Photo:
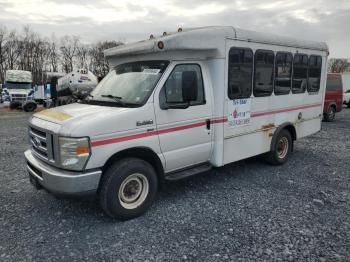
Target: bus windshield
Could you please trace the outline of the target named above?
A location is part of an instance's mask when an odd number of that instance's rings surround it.
[[[145,104],[168,65],[170,61],[141,61],[137,62],[132,62],[119,65],[109,72],[106,77],[102,80],[92,92],[86,102],[111,102],[120,106],[126,106],[131,105],[136,107]]]
[[[6,82],[5,87],[8,89],[31,89],[32,87],[31,83],[15,82]]]

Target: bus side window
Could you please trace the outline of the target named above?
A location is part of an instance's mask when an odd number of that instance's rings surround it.
[[[293,71],[292,88],[292,92],[293,94],[298,93],[303,93],[305,92],[307,88],[308,72],[308,56],[303,54],[295,54],[293,64]]]
[[[308,89],[307,87],[308,92],[318,92],[320,88],[320,83],[322,64],[322,58],[321,56],[311,55],[309,59],[309,63],[308,80]]]
[[[278,52],[276,56],[275,71],[275,76],[274,91],[275,95],[285,95],[290,93],[291,87],[292,67],[292,63],[293,57],[291,53]]]
[[[270,96],[273,91],[274,61],[274,52],[269,50],[257,50],[255,53],[255,59],[254,64],[255,68],[254,79],[254,87],[253,92],[255,97],[259,97]]]
[[[228,77],[228,96],[231,100],[235,99],[248,98],[251,96],[252,90],[252,84],[253,62],[253,52],[251,49],[243,48],[231,48],[229,52]]]

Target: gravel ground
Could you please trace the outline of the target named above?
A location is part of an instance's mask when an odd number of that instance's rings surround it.
[[[15,113],[0,113],[0,261],[94,261],[98,260],[113,261],[181,261],[225,261],[252,260],[297,261],[350,261],[350,109],[344,108],[334,123],[323,123],[322,131],[308,138],[298,141],[295,146],[295,151],[288,163],[284,166],[274,167],[267,165],[258,157],[236,163],[183,181],[168,183],[160,193],[152,208],[142,217],[126,222],[113,221],[104,214],[95,202],[83,200],[67,200],[57,199],[43,191],[36,191],[29,183],[25,169],[23,153],[27,146],[26,129],[27,114],[19,112]]]

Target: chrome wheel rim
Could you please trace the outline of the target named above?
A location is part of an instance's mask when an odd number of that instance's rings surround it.
[[[281,159],[285,158],[288,152],[289,147],[289,143],[287,138],[285,137],[283,137],[278,141],[277,148],[278,157]]]
[[[141,205],[145,200],[149,192],[149,183],[147,178],[142,174],[138,173],[134,173],[127,177],[123,182],[119,188],[118,194],[119,204],[126,209],[134,209]]]

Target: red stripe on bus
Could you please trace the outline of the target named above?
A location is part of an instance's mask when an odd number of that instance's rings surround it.
[[[194,128],[206,125],[206,121],[202,121],[196,123],[180,126],[159,130],[151,131],[138,134],[108,139],[95,141],[92,141],[91,144],[93,147],[122,142],[137,139],[168,133],[173,132]],[[264,112],[256,112],[251,114],[251,117],[257,117],[267,115],[269,115],[297,110],[310,108],[317,107],[321,106],[323,104],[313,104],[309,105],[299,106]],[[210,124],[216,124],[228,122],[228,118],[218,118],[220,119],[214,119],[210,120]]]
[[[221,119],[215,119],[210,121],[211,125],[212,124],[224,123],[228,121],[228,119],[227,118],[223,118]]]
[[[156,131],[151,131],[133,135],[131,135],[120,137],[108,139],[95,141],[91,142],[91,145],[94,147],[99,146],[116,143],[132,140],[137,139],[143,138],[156,135],[162,134],[179,131],[198,127],[206,125],[206,121],[203,121],[195,123],[181,126],[180,126],[164,129]],[[227,121],[226,117],[221,119],[218,119],[210,120],[211,125],[212,124],[223,123]]]
[[[251,117],[256,117],[281,113],[298,110],[303,109],[311,108],[316,107],[318,107],[322,105],[323,104],[312,104],[308,105],[298,106],[286,108],[275,110],[264,112],[255,112],[251,114]]]

